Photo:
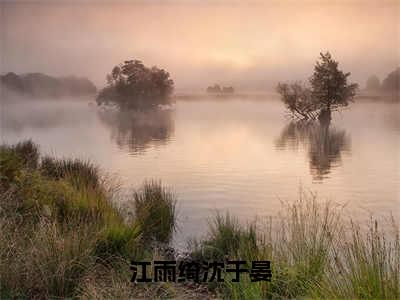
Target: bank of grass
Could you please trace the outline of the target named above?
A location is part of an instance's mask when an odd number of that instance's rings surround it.
[[[399,228],[394,219],[390,221],[391,230],[385,227],[385,232],[380,229],[376,220],[371,220],[366,229],[361,230],[359,226],[350,221],[346,223],[339,207],[335,207],[330,203],[321,204],[317,202],[315,195],[303,193],[296,202],[284,205],[284,214],[261,227],[255,222],[242,226],[235,217],[218,215],[211,221],[207,238],[193,245],[193,252],[196,258],[208,260],[229,258],[248,261],[257,260],[270,260],[272,264],[272,282],[250,282],[249,277],[242,274],[240,283],[231,282],[232,274],[225,274],[225,282],[216,287],[224,297],[231,299],[316,298],[339,299],[400,299],[400,251]],[[246,268],[251,268],[250,263]]]
[[[49,157],[40,157],[38,148],[31,140],[13,145],[1,145],[0,151],[0,298],[61,298],[76,297],[91,298],[97,295],[107,298],[114,292],[113,298],[123,294],[133,297],[140,295],[163,293],[161,287],[147,291],[145,287],[130,285],[129,259],[152,259],[154,249],[147,241],[150,235],[154,242],[168,242],[175,227],[175,201],[172,194],[159,183],[155,182],[145,183],[141,190],[133,193],[131,201],[136,206],[137,214],[129,219],[113,199],[116,187],[103,177],[96,166],[88,162],[66,159],[60,160]]]
[[[116,187],[103,177],[97,167],[88,162],[67,159],[61,160],[49,157],[41,157],[36,145],[30,141],[13,145],[1,145],[0,153],[0,298],[81,298],[85,299],[146,298],[196,298],[195,292],[173,284],[130,284],[129,259],[144,260],[163,259],[153,246],[157,243],[168,243],[175,228],[175,197],[158,182],[145,182],[142,188],[132,194],[131,201],[135,214],[130,217],[124,209],[115,205]],[[267,224],[253,222],[243,225],[234,216],[218,214],[211,220],[207,238],[193,245],[192,254],[193,258],[205,260],[270,260],[272,264],[272,282],[252,282],[243,274],[239,283],[231,282],[232,274],[225,274],[225,283],[210,285],[221,298],[244,299],[300,298],[359,299],[400,299],[400,246],[398,225],[392,220],[392,236],[386,227],[384,232],[375,220],[371,220],[367,229],[361,230],[357,224],[344,222],[341,209],[329,203],[320,204],[314,195],[301,193],[299,199],[293,203],[284,205],[284,213]],[[205,298],[202,293],[197,298]]]

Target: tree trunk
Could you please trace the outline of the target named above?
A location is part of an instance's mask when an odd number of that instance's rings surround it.
[[[318,119],[321,125],[329,126],[329,125],[331,121],[331,111],[329,106],[325,109],[321,110],[319,114]]]

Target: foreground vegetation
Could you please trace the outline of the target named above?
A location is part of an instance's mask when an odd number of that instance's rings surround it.
[[[24,298],[79,297],[87,298],[136,297],[142,293],[151,293],[143,287],[131,288],[129,264],[131,258],[151,260],[155,254],[154,242],[168,242],[175,227],[175,201],[173,195],[157,182],[146,182],[142,189],[133,193],[130,203],[134,206],[136,214],[132,216],[112,201],[118,191],[110,181],[102,177],[97,167],[88,162],[76,160],[59,160],[49,157],[40,157],[38,147],[29,141],[10,146],[4,145],[0,147],[0,232],[0,279],[0,299],[20,297]],[[157,293],[162,294],[164,289],[157,287]]]
[[[68,159],[60,160],[49,157],[41,157],[37,147],[31,141],[11,145],[0,146],[0,298],[98,298],[102,299],[123,298],[198,298],[213,297],[241,299],[282,298],[345,298],[400,299],[400,245],[398,225],[392,220],[392,236],[388,230],[383,231],[373,219],[366,230],[351,222],[347,226],[341,215],[341,209],[330,204],[320,204],[312,194],[302,193],[297,201],[284,207],[285,213],[265,224],[254,222],[244,225],[230,215],[218,215],[211,221],[208,234],[204,239],[191,245],[190,258],[204,260],[240,259],[250,262],[254,260],[270,260],[272,264],[272,282],[250,282],[244,275],[239,283],[230,282],[230,274],[224,274],[225,282],[208,284],[208,294],[197,294],[176,284],[156,283],[143,285],[130,283],[131,272],[129,268],[129,259],[148,260],[163,258],[163,254],[156,245],[168,244],[176,227],[175,197],[158,182],[145,182],[142,188],[132,193],[125,206],[117,206],[118,189],[91,163]],[[126,209],[131,204],[134,210]]]
[[[341,209],[330,203],[319,204],[314,194],[301,193],[300,198],[295,202],[284,206],[285,213],[279,216],[275,223],[271,220],[267,225],[254,222],[242,226],[235,217],[218,215],[211,223],[207,239],[193,245],[194,255],[203,259],[223,259],[224,257],[235,258],[249,262],[256,260],[270,260],[272,265],[272,282],[251,282],[244,276],[240,283],[234,283],[226,280],[219,288],[224,298],[245,299],[289,298],[366,299],[400,299],[400,249],[399,228],[392,217],[389,225],[391,230],[384,232],[378,225],[377,221],[372,220],[365,229],[352,222],[346,226],[341,215]]]

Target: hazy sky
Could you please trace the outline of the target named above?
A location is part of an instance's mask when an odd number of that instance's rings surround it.
[[[269,88],[279,81],[308,78],[320,51],[329,50],[340,63],[344,70],[352,72],[352,79],[364,85],[366,78],[373,73],[382,78],[400,64],[400,1],[229,1],[100,1],[30,1],[10,3],[0,1],[1,13],[0,19],[1,73],[12,71],[19,73],[39,71],[53,75],[76,75],[87,76],[99,86],[105,85],[105,75],[116,64],[127,59],[140,59],[147,65],[157,65],[168,70],[175,81],[177,89],[201,89],[215,82],[246,88]]]

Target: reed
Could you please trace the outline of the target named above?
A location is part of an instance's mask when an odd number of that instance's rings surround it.
[[[320,203],[314,194],[301,192],[298,201],[283,205],[283,213],[274,221],[262,226],[258,223],[242,224],[227,214],[224,218],[218,213],[210,224],[207,238],[197,242],[193,248],[194,257],[206,260],[212,258],[225,259],[256,260],[270,260],[272,264],[272,282],[252,282],[244,275],[239,283],[231,282],[232,274],[225,274],[225,281],[217,287],[223,297],[235,299],[290,298],[304,297],[338,299],[398,299],[400,295],[400,251],[399,228],[393,217],[391,223],[392,232],[380,230],[376,220],[370,222],[365,230],[361,230],[360,226],[351,221],[346,222],[341,216],[341,208],[330,203]]]

